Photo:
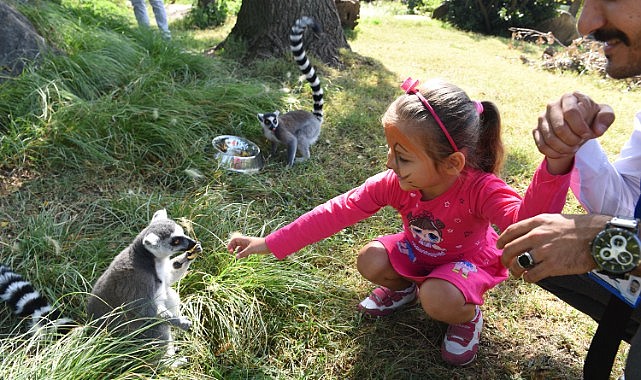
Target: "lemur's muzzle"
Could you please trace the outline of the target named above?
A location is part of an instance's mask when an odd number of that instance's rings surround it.
[[[186,257],[188,260],[192,260],[196,258],[202,251],[202,247],[200,243],[201,242],[196,242],[194,246],[190,249],[184,252],[187,254]]]
[[[200,242],[195,242],[193,246],[189,249],[184,252],[184,255],[181,256],[181,259],[173,260],[173,267],[176,269],[182,268],[183,265],[197,258],[198,254],[202,252],[202,247]]]

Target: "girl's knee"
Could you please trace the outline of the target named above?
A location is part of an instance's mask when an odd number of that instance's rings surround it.
[[[432,318],[449,324],[462,323],[472,319],[475,306],[467,303],[464,296],[460,290],[452,284],[444,280],[438,279],[428,279],[420,286],[419,295],[421,304],[425,312]]]
[[[359,252],[357,259],[357,268],[361,274],[366,278],[377,276],[392,269],[385,247],[379,241],[372,241],[363,247]]]
[[[420,297],[421,301],[421,305],[426,314],[432,319],[450,324],[454,322],[451,322],[462,312],[461,305],[454,306],[450,303],[441,303],[437,301],[427,302],[422,299],[426,297]]]

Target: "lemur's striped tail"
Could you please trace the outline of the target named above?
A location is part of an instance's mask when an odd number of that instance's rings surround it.
[[[314,68],[306,55],[303,44],[303,34],[306,27],[310,26],[314,32],[319,33],[321,28],[311,17],[303,16],[295,22],[291,29],[290,40],[291,50],[301,72],[304,74],[312,89],[314,102],[313,113],[322,123],[323,117],[323,91],[321,87],[319,79],[317,76]]]
[[[70,329],[73,324],[73,320],[62,317],[60,311],[52,307],[45,297],[35,290],[31,283],[19,274],[13,271],[7,266],[0,264],[0,301],[6,302],[16,315],[24,318],[31,317],[30,331],[34,334],[40,334],[44,330],[48,331],[55,330],[58,332],[63,332]]]

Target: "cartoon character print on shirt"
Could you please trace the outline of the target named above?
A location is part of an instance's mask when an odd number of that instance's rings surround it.
[[[476,272],[478,271],[476,265],[468,261],[457,261],[452,269],[452,272],[459,273],[464,278],[468,278],[469,273],[472,272]]]
[[[444,256],[446,250],[437,244],[443,241],[442,232],[446,225],[440,220],[434,217],[432,213],[426,211],[415,216],[409,213],[407,217],[410,231],[412,235],[418,242],[402,241],[398,243],[398,247],[401,252],[409,257],[412,262],[416,262],[416,257],[414,251],[434,257]]]
[[[424,212],[414,217],[411,212],[408,216],[408,221],[413,237],[418,240],[421,245],[427,248],[431,248],[440,251],[446,250],[436,244],[443,241],[442,234],[442,229],[445,228],[445,224],[441,220],[434,218],[432,212]]]

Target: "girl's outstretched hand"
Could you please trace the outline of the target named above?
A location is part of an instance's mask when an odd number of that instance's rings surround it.
[[[236,258],[244,258],[252,254],[266,254],[271,253],[265,242],[265,238],[253,237],[243,235],[239,233],[233,233],[227,247],[230,253],[236,253]]]

